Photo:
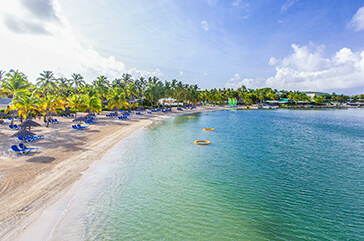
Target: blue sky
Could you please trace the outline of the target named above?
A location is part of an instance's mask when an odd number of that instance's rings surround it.
[[[202,89],[219,88],[235,88],[245,85],[249,88],[271,87],[279,89],[324,91],[351,94],[364,93],[364,2],[357,0],[261,0],[257,1],[221,0],[102,0],[16,0],[12,1],[0,0],[3,6],[0,11],[0,30],[4,37],[0,39],[0,50],[3,56],[0,60],[0,69],[7,71],[12,68],[21,70],[28,76],[30,81],[34,81],[43,70],[52,70],[59,76],[69,77],[73,73],[81,73],[89,83],[100,75],[106,75],[111,80],[128,71],[133,77],[157,75],[161,80],[177,79],[190,84],[198,84]]]

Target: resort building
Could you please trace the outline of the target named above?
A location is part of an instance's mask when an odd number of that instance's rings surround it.
[[[6,109],[8,108],[10,103],[12,100],[12,98],[0,98],[0,109]]]
[[[158,101],[161,105],[166,106],[176,106],[179,104],[176,101],[176,99],[170,98],[161,98],[163,99],[159,99]],[[182,104],[180,101],[179,106],[183,106],[183,102]]]

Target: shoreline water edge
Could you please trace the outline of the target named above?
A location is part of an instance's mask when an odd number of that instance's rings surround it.
[[[48,240],[54,228],[82,183],[89,175],[113,149],[121,141],[139,130],[163,121],[171,117],[209,111],[225,110],[229,107],[198,107],[197,109],[172,112],[168,114],[156,113],[151,115],[133,116],[130,121],[121,123],[117,119],[104,118],[102,114],[98,119],[98,123],[85,132],[73,130],[69,128],[73,120],[61,119],[61,124],[55,125],[50,128],[40,127],[32,129],[37,134],[45,135],[45,139],[36,144],[41,149],[28,155],[15,157],[15,153],[10,158],[5,149],[13,142],[7,138],[3,138],[0,170],[2,183],[0,189],[0,208],[4,211],[0,217],[1,228],[0,233],[1,240]],[[13,134],[9,129],[1,133],[9,136]]]

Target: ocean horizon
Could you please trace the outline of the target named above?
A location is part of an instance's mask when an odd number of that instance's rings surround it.
[[[90,175],[72,200],[53,232],[51,240],[269,240],[364,240],[364,218],[364,111],[358,109],[336,110],[235,110],[197,113],[192,120],[186,115],[171,118],[155,126],[138,131],[115,146]],[[195,145],[194,140],[208,140],[212,144],[205,146]],[[215,128],[207,133],[203,128]]]

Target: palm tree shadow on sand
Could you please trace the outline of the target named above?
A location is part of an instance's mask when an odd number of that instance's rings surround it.
[[[33,157],[27,160],[27,162],[36,163],[50,163],[54,161],[55,159],[54,157],[44,156],[41,156],[37,157]]]

